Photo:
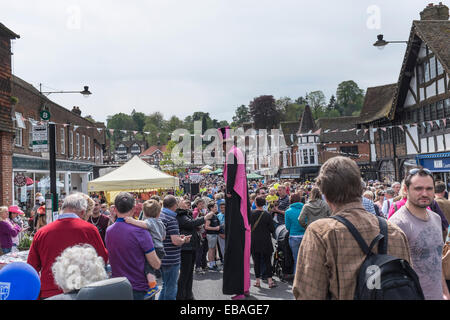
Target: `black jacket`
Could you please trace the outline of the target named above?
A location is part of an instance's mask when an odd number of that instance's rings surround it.
[[[192,235],[190,242],[182,245],[181,250],[185,251],[190,250],[195,250],[200,246],[200,242],[201,238],[197,231],[197,227],[201,226],[205,221],[204,217],[196,218],[198,219],[193,219],[192,214],[189,210],[181,209],[176,209],[177,217],[176,216],[179,226],[180,234],[187,235]]]

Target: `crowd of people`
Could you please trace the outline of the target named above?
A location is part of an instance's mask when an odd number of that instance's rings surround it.
[[[289,254],[293,261],[292,273],[284,276],[293,278],[293,294],[296,299],[352,299],[356,282],[355,274],[365,257],[345,226],[326,218],[338,215],[345,217],[360,231],[365,241],[370,243],[378,232],[378,218],[387,221],[388,253],[403,259],[413,266],[426,299],[450,298],[442,264],[442,249],[449,236],[450,203],[446,185],[440,181],[434,181],[433,175],[426,169],[411,170],[402,182],[384,183],[377,181],[363,181],[358,170],[345,158],[338,157],[323,166],[315,182],[273,181],[256,180],[248,182],[247,188],[250,211],[248,222],[251,228],[251,254],[255,277],[253,287],[261,288],[263,281],[270,289],[277,286],[273,273],[275,229],[281,226],[288,231]],[[149,200],[141,201],[133,194],[121,192],[110,205],[103,198],[76,193],[64,197],[57,220],[47,225],[43,195],[36,195],[36,204],[29,218],[16,206],[0,207],[0,232],[2,254],[17,250],[19,235],[26,232],[33,236],[27,262],[40,274],[41,286],[40,299],[60,299],[74,298],[79,290],[87,284],[109,278],[125,277],[130,283],[134,300],[155,299],[159,292],[159,300],[194,300],[193,287],[194,273],[219,272],[223,269],[225,256],[227,184],[222,176],[208,176],[200,185],[200,193],[177,197],[172,194],[162,196],[154,195]]]

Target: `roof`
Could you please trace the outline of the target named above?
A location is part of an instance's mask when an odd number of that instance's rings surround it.
[[[347,131],[343,132],[342,130],[356,129],[356,124],[360,121],[360,117],[356,116],[345,116],[347,117],[325,118],[321,118],[317,120],[317,124],[321,130],[320,138],[320,142],[341,142],[362,141],[368,139],[368,133],[364,134],[364,130],[359,130],[357,135],[357,130]],[[338,130],[338,132],[331,132],[335,130]],[[325,133],[326,130],[330,130],[329,132]]]
[[[359,123],[366,123],[375,121],[383,118],[387,118],[392,107],[393,102],[397,87],[396,83],[391,84],[368,88],[366,93],[363,106],[360,113],[359,119]]]
[[[285,122],[280,122],[280,126],[282,133],[283,133],[286,144],[289,146],[295,143],[296,139],[296,135],[299,130],[300,123],[297,121],[287,121]]]
[[[0,35],[8,37],[9,39],[13,39],[20,38],[20,36],[9,29],[6,26],[1,23],[0,24]]]
[[[140,154],[140,156],[151,156],[152,154],[158,150],[159,150],[164,153],[167,149],[167,146],[165,145],[161,146],[152,146],[147,149]]]
[[[403,105],[407,95],[408,90],[407,90],[411,80],[417,60],[420,47],[423,42],[425,42],[441,63],[444,69],[448,73],[450,73],[450,20],[415,20],[413,22],[408,43],[400,73],[398,83],[398,89],[394,97],[393,106],[389,114],[389,119],[393,120],[398,106]]]
[[[317,127],[312,114],[311,109],[309,105],[306,105],[303,113],[301,117],[300,126],[298,132],[299,133],[306,133],[312,130],[312,131],[316,131]]]

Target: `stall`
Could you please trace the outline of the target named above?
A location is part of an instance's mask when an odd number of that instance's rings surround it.
[[[88,192],[104,192],[109,203],[113,202],[115,195],[122,191],[133,192],[148,192],[159,189],[177,189],[179,186],[179,179],[163,172],[153,167],[146,162],[135,156],[125,164],[111,172],[88,183]]]

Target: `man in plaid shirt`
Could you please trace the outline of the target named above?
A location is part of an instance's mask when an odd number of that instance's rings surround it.
[[[356,241],[345,225],[333,219],[324,218],[315,221],[308,226],[299,250],[295,277],[293,287],[293,294],[297,300],[323,300],[327,299],[340,300],[348,300],[353,299],[359,270],[366,257]],[[347,219],[356,227],[366,243],[370,243],[380,232],[378,218],[364,209],[361,198],[362,190],[360,170],[355,162],[349,158],[337,156],[330,159],[322,165],[317,181],[318,186],[325,197],[334,215],[338,215]],[[410,252],[406,236],[400,228],[388,221],[388,247],[387,254],[406,260],[411,264]],[[375,246],[374,253],[378,252]]]

